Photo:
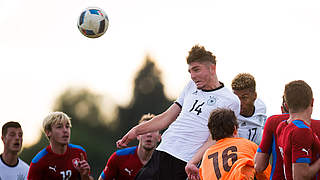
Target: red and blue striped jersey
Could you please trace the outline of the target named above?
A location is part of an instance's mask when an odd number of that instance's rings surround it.
[[[51,180],[73,180],[80,179],[80,173],[76,169],[80,160],[81,156],[80,154],[82,153],[86,161],[87,157],[85,149],[78,145],[68,144],[66,152],[64,154],[60,155],[53,152],[50,145],[44,149],[39,152],[33,159],[30,165],[30,168],[28,174],[28,180],[44,180],[42,179]]]
[[[100,176],[103,180],[114,180],[112,179],[121,180],[134,180],[135,177],[139,171],[143,166],[143,165],[138,156],[137,151],[138,148],[135,146],[136,147],[132,147],[119,150],[113,153],[110,157],[105,167]]]

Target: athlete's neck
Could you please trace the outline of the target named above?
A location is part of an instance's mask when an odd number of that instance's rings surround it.
[[[53,142],[50,143],[52,152],[55,152],[53,153],[61,155],[64,154],[66,152],[67,148],[67,147],[69,145],[65,144],[51,143]]]
[[[149,150],[147,150],[140,146],[140,145],[136,148],[138,148],[137,151],[138,156],[143,165],[145,165],[151,158],[152,154],[154,150],[155,149]]]
[[[240,116],[241,115],[245,117],[249,117],[253,116],[253,115],[255,111],[255,106],[250,106],[252,107],[249,107],[245,110],[240,112]]]
[[[18,160],[18,153],[16,152],[12,152],[4,151],[2,155],[2,160],[8,165],[13,166],[17,164]]]
[[[294,120],[301,120],[303,121],[310,126],[311,122],[311,114],[306,112],[305,110],[304,112],[296,113],[289,113],[290,115],[289,119],[286,121],[289,123],[293,121]]]
[[[206,85],[206,86],[201,89],[202,90],[207,90],[207,91],[216,89],[220,87],[221,86],[223,85],[217,80],[219,79],[215,78],[214,79],[211,83],[210,83]]]

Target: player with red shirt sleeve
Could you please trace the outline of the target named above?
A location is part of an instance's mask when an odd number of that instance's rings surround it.
[[[138,146],[131,147],[123,149],[118,150],[111,155],[104,169],[100,175],[99,180],[134,180],[136,177],[139,171],[150,159],[152,155],[154,150],[161,139],[160,131],[154,131],[152,132],[143,134],[138,136],[137,138],[139,142]],[[143,124],[152,119],[156,115],[150,114],[143,115],[139,121],[139,124]],[[140,178],[145,179],[143,176]]]
[[[272,154],[272,167],[270,179],[284,179],[283,161],[276,141],[276,131],[279,124],[283,121],[289,119],[288,111],[283,100],[281,108],[283,114],[270,116],[267,120],[265,125],[262,139],[255,157],[255,168],[257,172],[261,172],[261,171],[265,170],[270,159],[270,154]],[[319,138],[320,134],[320,120],[311,119],[311,129]],[[315,162],[320,157],[319,153],[312,153],[312,162]],[[315,152],[320,152],[319,150]]]
[[[29,171],[29,179],[35,180],[40,179],[65,179],[67,178],[76,179],[80,178],[79,170],[78,170],[81,159],[87,161],[87,156],[85,150],[81,146],[70,144],[68,144],[67,150],[64,154],[60,155],[53,152],[50,145],[38,153],[33,159],[30,166],[32,167]]]
[[[120,180],[127,180],[134,179],[137,174],[144,164],[141,162],[137,153],[138,147],[133,147],[128,148],[120,150],[119,150],[113,153],[109,159],[105,168],[101,174],[99,179],[106,180],[111,180],[115,179]]]
[[[302,121],[298,120],[296,120],[292,121],[292,123],[299,128],[294,129],[291,135],[292,141],[292,151],[291,149],[292,155],[292,162],[295,163],[311,163],[312,153],[312,151],[310,151],[313,147],[313,145],[315,141],[315,137],[310,127]]]
[[[318,144],[318,138],[312,131],[310,127],[311,121],[311,117],[313,109],[313,95],[311,87],[305,82],[301,80],[293,81],[285,85],[284,96],[285,103],[288,108],[290,116],[288,120],[280,123],[276,131],[277,141],[278,147],[282,156],[283,160],[285,176],[287,180],[296,179],[312,179],[320,169],[320,159],[319,159],[312,163],[312,154],[316,152]]]
[[[56,180],[60,179],[65,180],[74,180],[78,179],[85,180],[93,180],[93,177],[90,176],[90,167],[87,161],[87,156],[85,150],[81,146],[75,145],[69,143],[70,139],[71,127],[71,121],[69,117],[64,113],[60,112],[53,112],[46,117],[43,122],[43,128],[46,135],[49,141],[50,145],[44,149],[39,152],[33,159],[29,169],[28,176],[28,180],[38,180],[42,179],[51,180]]]
[[[100,176],[102,176],[100,177],[104,180],[110,179],[113,179],[113,177],[117,177],[118,172],[117,167],[118,167],[117,162],[116,153],[113,153],[110,157],[107,163],[107,164],[104,169]]]
[[[277,148],[276,135],[276,130],[279,124],[283,121],[288,119],[290,115],[286,113],[278,115],[274,115],[268,118],[264,127],[264,129],[262,139],[256,154],[255,157],[255,168],[257,172],[261,172],[265,170],[267,167],[269,162],[270,156],[271,153],[272,155],[272,167],[271,172],[270,179],[284,179],[283,167],[283,163],[281,155],[279,149]]]
[[[311,164],[312,160],[312,154],[315,153],[315,147],[316,149],[315,143],[318,139],[307,124],[300,120],[295,120],[288,124],[286,121],[285,121],[280,124],[277,130],[278,138],[278,144],[281,154],[283,154],[283,162],[285,169],[285,173],[286,179],[293,179],[293,164],[298,163],[304,163]]]

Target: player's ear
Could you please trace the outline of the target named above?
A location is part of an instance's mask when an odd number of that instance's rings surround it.
[[[50,140],[51,132],[52,131],[47,130],[45,130],[46,137],[47,136]]]
[[[216,65],[211,63],[210,64],[210,69],[212,72],[216,72]]]
[[[161,134],[159,133],[158,137],[158,141],[156,142],[160,142],[162,138]]]
[[[234,126],[233,138],[234,137],[238,137],[238,131],[236,126]]]

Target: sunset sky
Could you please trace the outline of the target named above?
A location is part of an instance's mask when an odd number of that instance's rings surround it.
[[[196,44],[203,45],[217,56],[217,71],[219,80],[229,87],[233,78],[240,72],[249,72],[256,78],[258,96],[266,103],[268,115],[280,113],[281,98],[285,84],[293,80],[303,79],[313,88],[315,101],[313,118],[320,119],[319,107],[320,84],[317,77],[320,43],[320,1],[314,0],[299,1],[295,0],[271,0],[267,1],[245,0],[200,0],[196,1],[184,0],[171,1],[167,0],[157,1],[140,0],[136,1],[122,0],[55,0],[51,1],[35,0],[0,0],[0,81],[1,85],[0,102],[0,126],[9,120],[18,121],[23,125],[25,145],[30,145],[37,140],[41,127],[42,120],[51,109],[55,98],[68,87],[73,86],[90,88],[94,92],[112,97],[114,102],[125,106],[132,94],[133,78],[148,53],[161,70],[166,94],[172,98],[176,98],[190,77],[188,73],[185,59],[192,46]],[[101,7],[107,14],[110,21],[109,28],[105,35],[97,39],[85,38],[77,29],[77,20],[82,10],[90,6]],[[0,153],[4,149],[1,142]]]

